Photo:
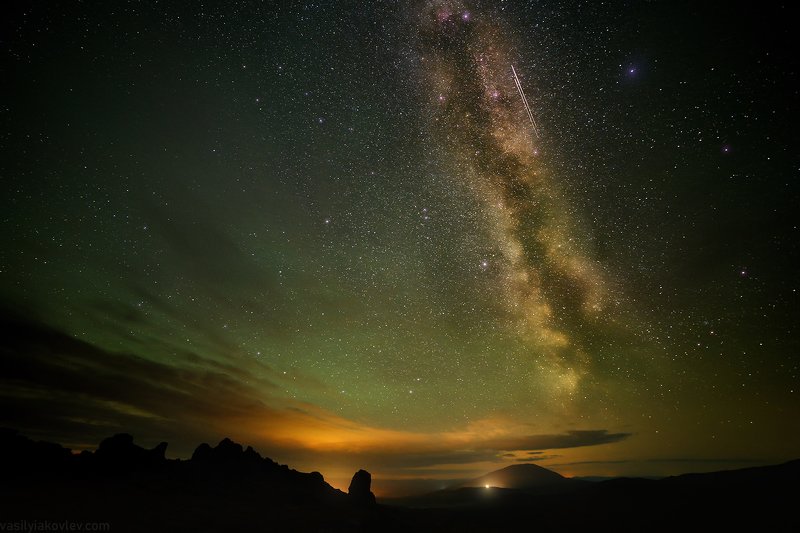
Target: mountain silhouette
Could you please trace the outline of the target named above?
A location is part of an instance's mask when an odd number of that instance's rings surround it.
[[[594,530],[637,531],[716,531],[721,530],[800,531],[800,515],[795,512],[796,488],[800,479],[800,460],[778,465],[702,474],[689,474],[661,479],[621,478],[597,482],[568,479],[537,465],[523,464],[508,467],[416,499],[394,500],[391,505],[376,503],[371,490],[371,475],[365,469],[355,472],[347,494],[330,486],[319,472],[304,473],[293,470],[227,438],[215,445],[200,444],[188,460],[166,459],[166,442],[148,450],[136,444],[132,435],[122,433],[103,440],[96,450],[77,454],[57,444],[34,441],[12,430],[0,428],[0,519],[6,523],[35,520],[105,523],[110,531],[191,532],[243,531],[508,531],[529,530],[558,532]]]
[[[534,464],[514,464],[476,478],[459,482],[447,488],[426,494],[395,499],[398,504],[416,507],[459,507],[502,503],[522,502],[534,495],[547,495],[569,493],[585,487],[588,482],[566,478],[555,472]]]
[[[512,465],[457,485],[457,487],[490,487],[516,489],[527,489],[567,484],[572,481],[555,472],[534,464],[525,463]]]
[[[112,531],[205,531],[269,530],[337,530],[336,523],[359,528],[370,520],[371,513],[364,503],[372,494],[369,490],[370,473],[359,470],[356,494],[348,495],[330,486],[319,472],[302,473],[264,457],[254,450],[226,438],[213,447],[206,443],[199,445],[189,460],[166,459],[166,442],[150,450],[137,445],[131,435],[123,433],[104,439],[94,452],[86,451],[76,454],[57,444],[33,441],[13,430],[0,428],[0,473],[5,481],[0,486],[0,514],[2,520],[28,517],[110,523]]]

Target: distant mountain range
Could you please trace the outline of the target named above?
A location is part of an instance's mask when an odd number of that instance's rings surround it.
[[[418,508],[423,507],[444,507],[461,506],[500,500],[511,501],[517,498],[525,498],[537,494],[557,494],[572,491],[585,486],[588,482],[566,478],[555,472],[534,464],[515,464],[470,480],[457,482],[445,488],[430,493],[394,499],[390,503]]]
[[[518,464],[421,496],[377,503],[370,490],[371,474],[361,469],[354,476],[347,494],[329,486],[318,472],[298,473],[226,438],[215,446],[200,444],[189,461],[165,459],[166,442],[148,450],[134,444],[132,435],[120,434],[103,440],[96,451],[76,454],[56,444],[32,441],[12,430],[0,429],[0,521],[5,529],[66,525],[107,524],[107,531],[193,531],[513,531],[526,530],[562,532],[592,529],[623,531],[800,531],[800,514],[796,513],[800,460],[778,465],[702,474],[689,474],[661,479],[621,478],[595,482],[567,478],[534,464]]]

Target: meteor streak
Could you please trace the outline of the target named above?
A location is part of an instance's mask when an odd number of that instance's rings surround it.
[[[534,132],[538,139],[539,133],[532,112],[527,100],[516,72],[512,64],[511,67],[515,83],[522,100],[525,109],[529,117]]]

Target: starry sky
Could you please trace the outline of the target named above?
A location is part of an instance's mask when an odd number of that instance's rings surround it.
[[[229,436],[300,470],[319,470],[338,487],[359,467],[372,471],[379,496],[475,475],[519,462],[536,462],[566,475],[662,475],[773,463],[800,457],[800,355],[798,351],[798,152],[794,121],[798,87],[796,58],[790,56],[790,13],[780,5],[704,5],[690,1],[517,1],[153,2],[12,2],[3,4],[0,194],[0,424],[81,450],[116,432],[128,431],[146,446],[167,439],[172,457],[187,457],[197,443]]]

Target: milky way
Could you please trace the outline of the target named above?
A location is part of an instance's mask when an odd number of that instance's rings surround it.
[[[487,223],[483,229],[491,234],[501,253],[492,263],[502,271],[497,297],[507,303],[511,327],[530,347],[531,362],[545,363],[545,371],[554,372],[557,385],[564,392],[573,393],[587,368],[589,355],[569,332],[581,321],[595,322],[607,318],[614,301],[601,265],[592,258],[591,249],[576,230],[575,210],[570,207],[562,192],[559,180],[546,169],[524,105],[520,103],[511,64],[520,60],[510,29],[489,13],[472,14],[461,2],[437,2],[428,3],[421,11],[419,24],[420,60],[426,99],[432,116],[431,135],[433,142],[443,143],[450,152],[452,179],[464,180],[484,204]]]

